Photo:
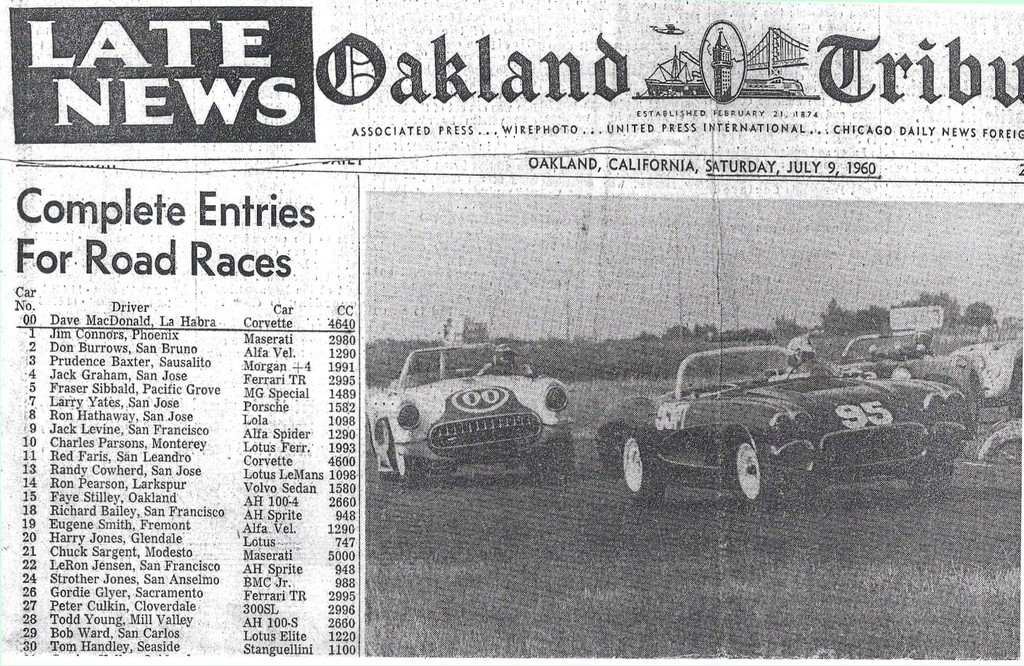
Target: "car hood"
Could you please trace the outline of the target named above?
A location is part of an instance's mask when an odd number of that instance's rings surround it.
[[[811,377],[787,380],[746,390],[743,394],[751,399],[760,399],[781,404],[789,403],[807,410],[822,406],[829,407],[836,404],[854,403],[876,400],[889,400],[899,395],[886,385],[875,382],[848,378],[839,378],[827,377]]]
[[[545,398],[548,388],[556,384],[566,387],[550,377],[537,377],[484,375],[470,377],[444,380],[412,388],[390,390],[386,398],[377,404],[378,411],[388,414],[396,414],[404,404],[414,404],[421,413],[421,421],[416,430],[421,436],[440,421],[461,420],[482,416],[503,414],[528,410],[537,414],[545,424],[559,423],[562,416],[545,408]]]
[[[793,416],[802,412],[807,414],[813,421],[826,430],[843,427],[843,420],[836,412],[836,408],[843,405],[861,406],[867,403],[877,403],[891,413],[896,421],[912,418],[919,409],[924,396],[933,389],[930,382],[911,380],[896,382],[889,380],[884,381],[829,377],[807,377],[743,389],[730,396],[734,400],[747,405],[756,406],[761,414],[786,412]]]
[[[503,388],[508,390],[520,399],[526,399],[541,388],[540,379],[531,377],[513,376],[485,375],[445,380],[405,390],[401,394],[429,406],[442,406],[453,395],[472,389]],[[549,385],[554,380],[548,380]]]
[[[915,379],[888,380],[873,380],[827,376],[806,376],[774,382],[763,382],[731,388],[719,392],[685,399],[684,422],[688,427],[706,424],[735,423],[756,429],[772,426],[776,415],[785,414],[794,419],[804,419],[821,433],[850,428],[851,417],[857,415],[878,417],[865,424],[882,425],[891,418],[891,422],[920,421],[929,395],[938,395],[945,399],[958,392],[952,387],[935,382]]]

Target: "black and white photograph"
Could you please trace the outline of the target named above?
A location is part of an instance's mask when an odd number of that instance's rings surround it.
[[[366,257],[377,267],[367,285],[367,424],[372,455],[367,495],[368,641],[371,654],[386,656],[922,658],[1015,658],[1020,640],[1021,249],[1017,206],[939,202],[776,200],[378,192],[368,202]]]

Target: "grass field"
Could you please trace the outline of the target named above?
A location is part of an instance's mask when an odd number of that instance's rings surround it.
[[[668,384],[589,382],[573,386],[579,473],[567,486],[526,486],[514,471],[471,469],[415,487],[368,486],[367,644],[370,654],[388,656],[580,656],[633,657],[678,656],[1017,658],[1020,640],[1020,469],[960,465],[951,487],[932,500],[914,494],[900,482],[832,486],[812,507],[745,514],[707,495],[673,488],[663,508],[647,510],[634,509],[617,481],[599,477],[592,436],[607,404],[631,392],[666,391]]]

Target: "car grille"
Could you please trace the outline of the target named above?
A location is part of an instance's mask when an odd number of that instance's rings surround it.
[[[541,432],[541,423],[538,417],[531,413],[516,413],[482,417],[440,424],[433,427],[430,433],[430,447],[436,450],[447,450],[510,443],[531,444]]]
[[[903,423],[884,426],[869,427],[857,430],[846,430],[829,433],[822,438],[822,451],[825,463],[832,468],[878,464],[916,457],[922,452],[927,429],[920,423]]]

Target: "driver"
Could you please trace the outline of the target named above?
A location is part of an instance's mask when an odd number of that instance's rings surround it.
[[[485,365],[477,374],[482,375],[486,374],[507,376],[514,375],[528,375],[532,374],[532,370],[528,364],[517,363],[517,356],[514,350],[508,344],[501,344],[494,348],[491,362]]]
[[[812,363],[816,359],[816,352],[813,346],[810,342],[810,336],[817,331],[813,329],[804,334],[793,338],[787,346],[787,350],[789,353],[789,363],[793,368]]]
[[[932,351],[933,335],[927,331],[921,331],[916,334],[914,338],[915,347],[915,351],[919,358],[932,355]]]

